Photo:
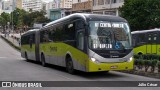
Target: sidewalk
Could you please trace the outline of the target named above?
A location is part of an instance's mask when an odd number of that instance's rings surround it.
[[[20,47],[19,43],[20,35],[16,34],[12,34],[6,35],[6,36],[5,38],[5,34],[2,34],[0,33],[1,36],[9,41],[17,47]]]

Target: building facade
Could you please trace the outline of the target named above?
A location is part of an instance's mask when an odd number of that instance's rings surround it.
[[[61,18],[70,14],[70,10],[72,9],[72,0],[52,0],[54,1],[50,2],[46,5],[47,17],[53,21],[57,19]]]
[[[63,8],[68,9],[72,8],[72,0],[54,0],[52,1],[47,3],[46,5],[46,9],[54,9]]]
[[[60,2],[61,7],[59,8],[71,9],[72,7],[72,0],[61,0],[61,4]],[[75,0],[73,0],[73,1],[74,1]]]
[[[70,14],[68,10],[66,9],[50,9],[50,14],[49,19],[52,21],[59,19],[66,16]]]
[[[34,12],[35,11],[41,11],[43,8],[43,4],[42,0],[23,0],[22,3],[22,8],[26,11]]]
[[[106,15],[110,14],[108,15],[114,15],[119,16],[118,8],[122,6],[124,4],[124,0],[93,0],[93,8],[92,12],[98,14],[108,14]]]
[[[6,13],[11,13],[13,9],[12,5],[12,1],[11,0],[7,0],[7,1],[2,0],[1,3],[1,13],[5,12]]]
[[[78,3],[85,2],[89,0],[73,0],[72,4],[73,2],[73,4]]]
[[[73,0],[72,9],[72,13],[82,13],[80,12],[87,13],[91,13],[92,11],[92,0]]]
[[[16,0],[16,7],[20,9],[22,9],[22,0]]]

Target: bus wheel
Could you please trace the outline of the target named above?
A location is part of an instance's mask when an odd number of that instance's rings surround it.
[[[42,67],[43,65],[45,67],[46,66],[45,59],[44,55],[42,53],[41,58]]]
[[[68,73],[73,74],[74,74],[75,70],[74,69],[73,63],[71,58],[67,58],[66,63],[66,69]]]
[[[27,53],[25,51],[25,58],[27,62],[29,61]]]

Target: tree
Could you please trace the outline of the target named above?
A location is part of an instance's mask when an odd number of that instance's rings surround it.
[[[154,28],[160,28],[160,0],[125,0],[124,3],[124,4],[120,9],[121,16],[120,14],[120,16],[126,19],[129,23],[131,27],[132,32],[133,31],[138,30],[142,30]]]
[[[26,16],[27,12],[25,10],[16,8],[16,11],[15,9],[12,13],[11,11],[11,17],[13,18],[11,18],[13,21],[14,28],[22,28],[25,24],[24,23],[24,19],[23,21],[25,14]],[[27,21],[27,20],[26,19],[26,21]]]
[[[34,11],[36,12],[31,12],[25,15],[24,18],[24,22],[29,26],[33,26],[34,23],[46,23],[50,21],[49,19],[45,17],[45,14],[47,14],[43,11]]]
[[[5,29],[5,20],[1,15],[0,18],[0,25],[3,29],[4,31]]]
[[[4,19],[4,23],[7,24],[7,22],[10,22],[10,14],[3,12],[1,15],[1,17],[5,18]]]
[[[8,22],[10,22],[10,14],[3,12],[0,16],[0,24],[4,31],[5,31],[5,30],[7,26]]]

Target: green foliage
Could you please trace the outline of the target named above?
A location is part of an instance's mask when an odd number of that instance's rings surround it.
[[[160,70],[160,60],[157,64],[157,66]]]
[[[137,61],[137,65],[139,69],[143,69],[142,68],[144,64],[144,63],[143,59],[138,59]]]
[[[8,22],[10,22],[10,14],[3,12],[0,16],[0,25],[3,29],[4,32],[5,28],[6,27]]]
[[[43,11],[29,12],[24,11],[26,10],[15,8],[17,9],[12,12],[11,13],[11,14],[6,13],[2,13],[0,17],[0,25],[3,26],[7,25],[7,22],[10,22],[11,25],[13,23],[9,21],[13,20],[14,29],[15,28],[23,28],[23,26],[27,26],[32,27],[34,23],[48,23],[50,20],[45,17],[45,14],[47,14]]]
[[[158,70],[159,74],[160,72],[160,60],[157,64]]]
[[[0,17],[0,25],[3,26],[5,25],[5,20],[1,15]]]
[[[137,30],[141,30],[153,28],[158,27],[160,26],[160,0],[125,0],[124,3],[124,4],[120,9],[121,16],[127,19],[131,27],[132,31]]]
[[[134,56],[135,59],[139,59],[140,57],[141,56],[137,54],[135,55]]]
[[[7,22],[10,22],[10,14],[3,12],[1,15],[1,17],[5,18],[4,19],[4,23],[7,24]]]
[[[145,54],[143,55],[134,55],[135,60],[134,65],[136,65],[140,71],[143,67],[145,68],[145,72],[147,72],[149,68],[150,66],[151,68],[151,72],[154,73],[156,65],[159,69],[158,68],[158,72],[160,72],[160,60],[159,62],[160,58],[160,55],[152,54]]]
[[[150,60],[144,60],[144,65],[146,66],[150,66],[150,62],[151,64]]]
[[[36,12],[31,12],[26,14],[25,16],[24,14],[23,20],[24,24],[30,26],[31,26],[35,23],[47,23],[51,21],[45,17],[45,14],[47,14],[43,11],[34,11]]]
[[[15,10],[11,13],[11,14],[13,22],[13,26],[14,25],[17,27],[22,27],[24,25],[23,18],[23,17],[27,12],[22,9],[15,8],[17,9]]]
[[[152,67],[156,66],[156,65],[158,61],[159,60],[151,60],[151,65]]]
[[[145,54],[141,56],[143,57],[142,58],[146,60],[149,60],[150,56],[150,55]]]
[[[138,59],[135,59],[134,61],[134,65],[138,65]]]
[[[149,60],[144,60],[145,72],[147,72],[150,65],[151,65],[151,61]]]

